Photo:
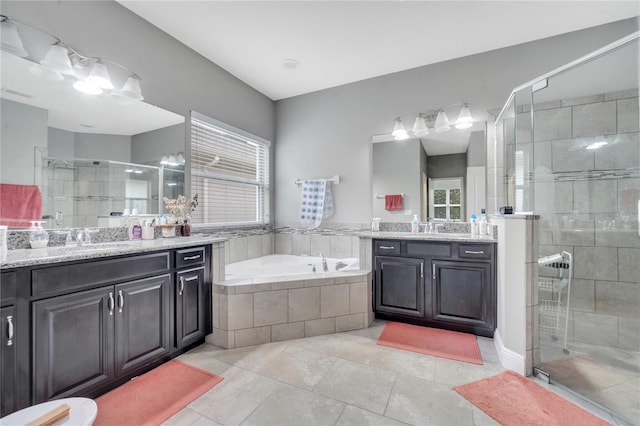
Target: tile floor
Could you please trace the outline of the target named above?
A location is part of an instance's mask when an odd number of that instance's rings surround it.
[[[376,345],[376,340],[384,325],[384,321],[376,321],[367,329],[228,350],[209,345],[203,345],[181,356],[181,360],[224,377],[224,381],[204,394],[164,423],[166,425],[297,425],[497,425],[495,421],[454,391],[452,387],[496,374],[502,371],[492,339],[477,337],[485,365],[477,365],[424,355]],[[552,386],[562,396],[588,409],[613,424],[617,424],[612,417],[592,406],[586,406],[581,399]]]
[[[551,375],[551,381],[586,396],[590,400],[612,411],[632,424],[640,425],[640,352],[631,350],[574,342],[568,342],[569,354],[562,353],[562,343],[544,339],[540,341],[541,347],[541,368]]]

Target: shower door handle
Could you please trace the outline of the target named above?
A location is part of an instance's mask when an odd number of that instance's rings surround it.
[[[13,344],[14,331],[13,316],[7,316],[7,346],[12,346]]]

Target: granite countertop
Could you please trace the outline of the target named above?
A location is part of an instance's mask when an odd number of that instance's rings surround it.
[[[385,231],[379,232],[366,231],[359,233],[359,237],[369,238],[403,240],[403,239],[410,240],[439,241],[451,241],[474,242],[497,243],[497,239],[489,235],[473,235],[466,233],[445,233],[429,234],[421,233],[399,232],[387,232]]]
[[[8,250],[6,258],[0,263],[0,269],[5,269],[46,264],[114,256],[193,246],[204,244],[212,244],[226,241],[226,238],[205,235],[195,236],[187,237],[161,238],[151,240],[117,241],[90,244],[86,246],[79,246],[69,247],[61,246],[38,249],[24,249]]]

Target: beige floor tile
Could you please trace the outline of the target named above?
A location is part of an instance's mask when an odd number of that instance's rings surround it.
[[[241,425],[246,426],[289,426],[312,425],[334,425],[344,408],[344,404],[314,393],[285,385],[270,395]]]
[[[213,357],[213,353],[207,352],[190,352],[183,354],[177,358],[179,360],[214,374],[220,375],[224,375],[225,371],[231,367],[231,364],[223,362]]]
[[[213,355],[216,359],[225,363],[234,365],[248,370],[255,371],[259,369],[280,353],[285,347],[283,343],[273,343],[271,344],[267,344],[228,350],[223,352],[220,352]]]
[[[192,402],[188,407],[195,412],[224,425],[231,426],[240,424],[264,401],[275,391],[285,385],[281,383],[246,370],[235,367],[232,367],[225,372],[225,380]]]
[[[389,400],[388,406],[383,415],[414,425],[473,425],[473,419],[472,404],[448,386],[435,383],[422,379],[401,375],[397,379]]]
[[[640,378],[633,378],[608,388],[600,390],[596,392],[587,393],[588,398],[595,402],[612,410],[617,413],[625,419],[633,424],[640,424]]]
[[[317,386],[315,391],[323,395],[379,414],[383,413],[390,393],[397,374],[377,368],[340,359],[336,361],[332,367]]]
[[[335,426],[403,426],[407,423],[400,422],[384,416],[377,414],[349,405],[345,407],[345,408]]]
[[[436,358],[435,378],[435,382],[453,387],[489,377],[505,370],[501,365],[486,363],[488,364],[480,365],[456,361],[443,358]]]
[[[500,426],[500,423],[499,423],[488,415],[483,411],[474,405],[472,405],[472,409],[473,421],[474,426]]]
[[[201,415],[195,412],[188,408],[185,408],[177,413],[169,419],[162,424],[162,426],[193,426],[197,425],[208,426],[216,426],[220,425],[220,424]]]
[[[312,390],[320,381],[329,370],[337,359],[327,355],[300,347],[292,346],[288,346],[278,353],[277,357],[273,357],[270,361],[257,371],[257,373],[305,389]]]

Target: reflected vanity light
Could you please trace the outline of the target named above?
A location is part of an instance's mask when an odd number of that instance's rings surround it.
[[[29,70],[34,76],[53,81],[62,81],[65,75],[78,80],[72,85],[75,89],[83,93],[93,95],[99,95],[104,93],[116,102],[124,104],[143,100],[140,82],[140,77],[121,64],[105,58],[84,56],[56,36],[29,23],[4,15],[0,15],[0,23],[2,27],[2,50],[14,55],[26,58],[35,64]],[[111,71],[122,75],[118,77],[124,81],[121,89],[117,90],[111,76]],[[25,49],[20,33],[27,30],[29,43],[27,47],[31,53]],[[46,51],[45,56],[40,58],[34,57],[34,52]],[[41,45],[49,45],[48,49]]]
[[[599,140],[599,141],[594,142],[586,146],[585,149],[589,150],[593,150],[598,149],[609,144],[607,142],[603,140]]]
[[[409,138],[409,136],[400,118],[396,118],[395,120],[394,129],[392,133],[392,137],[393,136],[395,140],[405,140]]]
[[[411,132],[407,132],[402,122],[401,117],[397,117],[394,121],[394,128],[392,135],[395,140],[404,140],[410,137],[422,137],[428,135],[432,129],[435,133],[442,133],[450,131],[454,127],[459,130],[469,129],[473,126],[474,120],[471,114],[468,103],[458,103],[421,113],[416,116]],[[461,105],[456,121],[452,124],[449,119],[445,109]],[[427,127],[429,122],[434,123],[432,128]]]

